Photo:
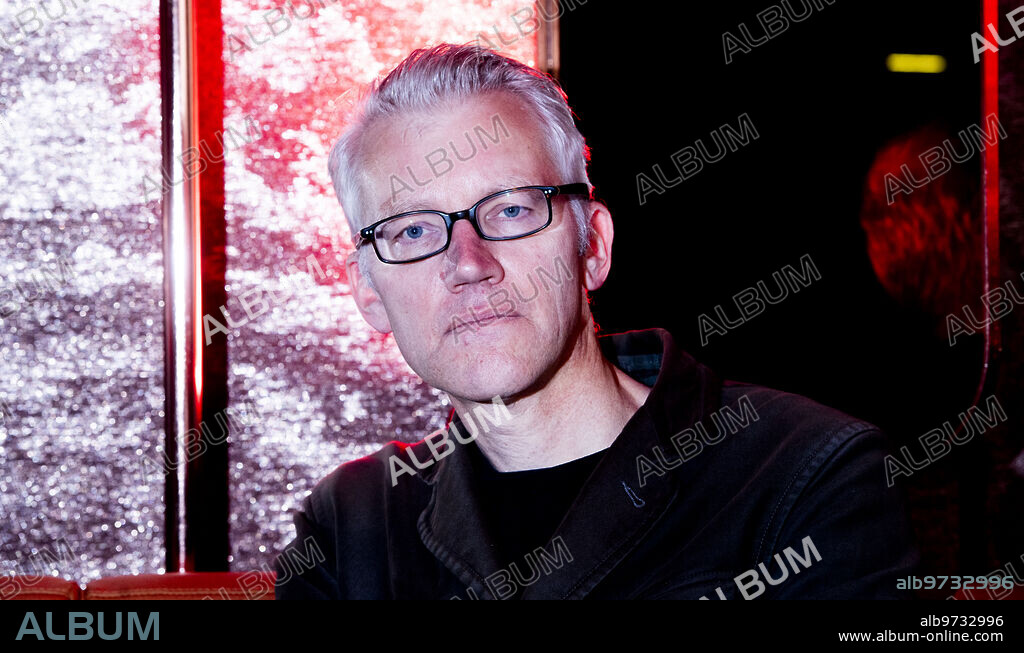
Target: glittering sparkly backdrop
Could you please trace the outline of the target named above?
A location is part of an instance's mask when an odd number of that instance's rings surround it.
[[[411,0],[324,2],[286,4],[224,0],[225,126],[242,132],[247,115],[262,127],[259,139],[227,152],[225,176],[228,235],[228,314],[239,327],[230,330],[228,353],[230,402],[252,401],[261,416],[230,440],[232,570],[269,568],[275,553],[295,535],[291,515],[315,483],[339,464],[369,454],[389,440],[416,441],[445,423],[448,401],[419,380],[405,364],[391,338],[373,332],[358,313],[345,284],[343,262],[350,248],[348,229],[326,174],[326,156],[343,125],[343,115],[356,86],[385,73],[414,49],[446,41],[465,43],[483,33],[497,45],[496,28],[504,38],[504,52],[532,64],[536,54],[536,33],[519,33],[510,16],[532,3],[521,0]],[[311,255],[324,272],[324,277],[306,261]]]
[[[164,561],[163,484],[146,485],[139,460],[163,439],[163,271],[159,200],[145,201],[141,184],[145,170],[158,178],[160,167],[160,112],[157,2],[153,0],[93,0],[88,3],[44,3],[8,2],[0,4],[0,313],[0,573],[44,573],[85,581],[109,575],[160,571]]]

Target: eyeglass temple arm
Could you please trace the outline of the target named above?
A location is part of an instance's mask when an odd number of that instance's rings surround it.
[[[551,195],[558,195],[581,194],[591,197],[591,192],[587,183],[573,183],[554,187],[554,191]]]

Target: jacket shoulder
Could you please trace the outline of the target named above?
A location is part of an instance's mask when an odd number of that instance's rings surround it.
[[[408,467],[408,450],[413,448],[414,454],[419,454],[424,445],[422,441],[413,445],[392,440],[370,455],[343,463],[318,482],[312,490],[308,500],[313,512],[312,516],[317,522],[326,523],[335,522],[343,513],[347,524],[352,525],[352,519],[361,514],[375,514],[379,517],[382,513],[374,509],[383,507],[395,485],[399,486],[410,485],[401,483],[393,484],[392,459],[398,459]]]
[[[750,455],[753,461],[744,463],[746,476],[761,488],[758,534],[752,551],[751,566],[789,547],[814,547],[822,566],[813,573],[804,573],[772,591],[774,598],[910,598],[897,588],[896,579],[913,571],[919,562],[902,490],[887,485],[883,467],[891,443],[877,426],[802,396],[756,386],[730,383],[723,385],[722,407],[747,402],[757,412],[759,428],[751,429],[753,437],[736,439],[748,443],[735,459]]]
[[[884,459],[889,447],[888,439],[878,427],[803,396],[763,387],[729,382],[723,385],[718,432],[725,436],[722,443],[713,448],[718,450],[718,464],[727,464],[737,492],[756,487],[764,500],[775,505],[772,514],[776,520],[785,519],[788,510],[796,506],[798,497],[806,499],[808,491],[844,494],[854,489],[874,493],[885,493]]]
[[[826,440],[838,445],[865,432],[880,432],[877,426],[803,396],[756,385],[727,381],[723,383],[720,410],[722,422],[726,424],[739,423],[758,435],[749,444],[771,449],[786,447],[805,448]]]
[[[296,537],[275,560],[276,577],[275,598],[384,598],[388,596],[387,567],[379,554],[387,549],[388,469],[388,459],[408,445],[391,441],[371,455],[340,465],[317,483],[294,516]]]

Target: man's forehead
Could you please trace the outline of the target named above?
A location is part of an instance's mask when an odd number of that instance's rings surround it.
[[[392,116],[374,126],[366,142],[366,158],[362,176],[369,191],[367,206],[372,213],[364,224],[406,211],[423,209],[449,212],[464,209],[488,194],[519,186],[550,184],[550,158],[544,150],[542,131],[529,114],[506,97],[492,94],[475,98],[447,111],[434,111]]]

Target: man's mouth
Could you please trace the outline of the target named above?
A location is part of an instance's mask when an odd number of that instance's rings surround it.
[[[445,333],[446,335],[453,332],[457,334],[467,331],[474,331],[500,321],[522,317],[516,312],[498,312],[489,307],[480,307],[478,308],[470,308],[452,317],[448,328]]]

